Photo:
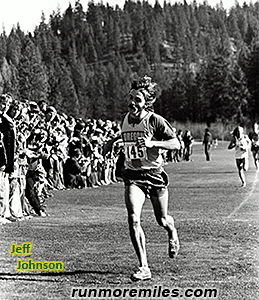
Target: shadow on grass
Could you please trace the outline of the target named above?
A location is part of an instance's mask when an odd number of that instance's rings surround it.
[[[13,273],[0,273],[0,280],[12,280],[17,281],[15,280],[30,281],[53,281],[53,279],[54,278],[59,278],[64,276],[85,275],[83,274],[90,275],[116,275],[121,274],[120,272],[102,271],[97,271],[89,270],[91,271],[81,270],[76,270],[74,271],[70,271],[50,272],[30,272],[24,273],[26,272],[17,273],[19,272]],[[40,277],[48,277],[52,278],[52,279],[45,279]]]

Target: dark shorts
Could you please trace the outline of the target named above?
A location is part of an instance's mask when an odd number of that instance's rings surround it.
[[[244,169],[242,170],[247,171],[249,166],[249,163],[248,158],[238,158],[237,160],[236,158],[236,163],[237,167],[239,170]]]
[[[166,188],[169,184],[169,179],[167,174],[162,167],[157,169],[145,170],[141,171],[137,171],[128,169],[124,169],[122,172],[122,177],[126,186],[130,186],[128,185],[134,184],[140,187],[145,187],[145,188],[154,190],[157,189],[162,189]]]
[[[259,146],[253,145],[252,144],[251,150],[253,154],[253,156],[258,158],[259,150]]]

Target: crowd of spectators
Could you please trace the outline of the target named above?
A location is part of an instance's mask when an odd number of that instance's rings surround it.
[[[46,206],[46,198],[52,197],[52,190],[58,190],[80,188],[97,188],[102,185],[108,185],[117,181],[116,167],[122,147],[122,142],[120,138],[120,124],[116,122],[91,119],[84,120],[60,113],[54,107],[49,105],[44,101],[37,102],[25,100],[14,100],[10,94],[2,94],[0,98],[0,224],[29,218],[34,215],[43,217],[47,215]]]
[[[59,112],[45,101],[36,102],[25,100],[18,101],[8,94],[2,94],[0,98],[0,224],[27,219],[34,215],[43,217],[47,215],[46,206],[46,199],[53,196],[52,190],[97,188],[101,186],[116,183],[120,175],[120,168],[123,164],[123,144],[121,138],[121,132],[120,123],[108,120],[97,119],[90,119],[84,120]],[[193,139],[189,130],[184,133],[179,129],[177,136],[181,145],[180,150],[164,152],[165,165],[169,162],[179,162],[183,160],[189,160],[192,150]]]

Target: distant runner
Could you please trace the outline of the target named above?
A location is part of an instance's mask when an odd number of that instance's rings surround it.
[[[248,136],[244,134],[244,130],[243,127],[239,126],[234,129],[234,130],[232,134],[232,139],[228,147],[229,150],[235,148],[235,152],[236,164],[238,169],[238,173],[241,181],[241,186],[244,187],[246,186],[245,174],[244,172],[248,170],[248,152],[250,145],[250,141]]]

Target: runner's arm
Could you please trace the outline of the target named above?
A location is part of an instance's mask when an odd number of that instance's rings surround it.
[[[233,149],[236,145],[236,138],[233,136],[228,146],[229,151],[230,150]]]
[[[142,147],[152,148],[155,147],[167,150],[178,150],[180,149],[180,145],[179,141],[176,137],[168,140],[163,141],[149,140],[143,137],[139,137],[141,138],[138,138],[138,145]]]

